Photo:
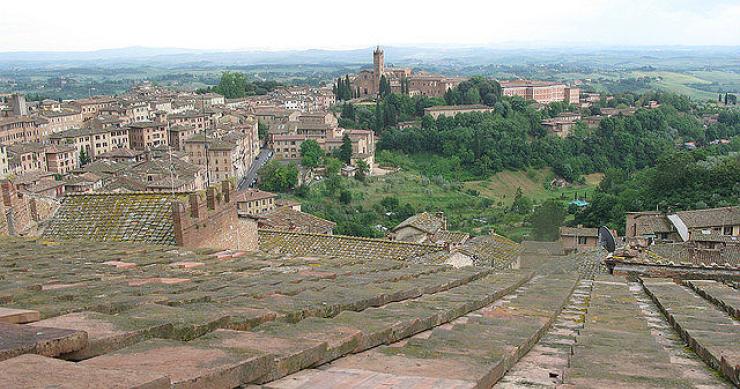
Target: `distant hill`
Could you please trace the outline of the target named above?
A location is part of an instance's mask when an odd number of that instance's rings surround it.
[[[583,63],[596,65],[627,66],[704,66],[740,68],[740,47],[645,47],[629,48],[607,47],[518,48],[505,46],[495,47],[444,48],[420,47],[384,47],[387,63],[399,65],[479,65],[495,63],[504,65],[541,63],[546,64],[571,63]],[[319,49],[276,51],[255,50],[229,51],[198,50],[174,48],[129,47],[94,51],[58,52],[53,51],[37,52],[0,52],[0,67],[84,66],[88,65],[105,66],[137,65],[168,66],[188,64],[219,66],[260,65],[268,64],[285,65],[312,64],[341,65],[370,63],[372,47],[349,50],[323,50]]]

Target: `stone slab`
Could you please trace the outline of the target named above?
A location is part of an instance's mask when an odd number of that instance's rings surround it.
[[[38,355],[28,354],[0,362],[0,372],[2,372],[2,387],[8,389],[31,389],[36,388],[73,389],[113,388],[120,389],[170,389],[170,380],[165,376],[160,374],[144,372],[136,372],[114,369],[100,369]]]
[[[341,388],[400,388],[459,389],[475,388],[475,383],[469,381],[430,377],[394,375],[359,369],[334,369],[330,370],[305,370],[262,386],[266,389],[278,389]]]
[[[263,352],[242,348],[237,350],[231,349],[199,346],[180,341],[156,339],[143,342],[127,348],[80,362],[84,366],[108,369],[120,369],[165,375],[171,380],[173,388],[231,388],[254,381],[268,372],[271,366],[271,355]]]
[[[13,324],[23,324],[32,322],[40,320],[40,312],[33,310],[6,308],[0,307],[0,323]]]
[[[324,358],[327,348],[327,342],[297,338],[284,338],[275,336],[262,332],[258,332],[223,330],[217,330],[191,343],[208,347],[223,348],[237,350],[256,350],[266,353],[273,354],[273,363],[272,370],[258,381],[258,383],[268,382],[296,372],[313,365]]]
[[[114,351],[154,337],[163,337],[172,332],[172,324],[159,322],[143,319],[128,318],[120,316],[109,315],[95,312],[84,311],[46,319],[30,325],[35,326],[60,328],[87,332],[88,337],[88,344],[83,349],[63,355],[64,359],[79,361]]]
[[[80,331],[47,327],[39,327],[26,325],[12,324],[0,324],[0,361],[15,357],[24,354],[38,354],[51,357],[80,350],[84,348],[87,344],[87,333]]]

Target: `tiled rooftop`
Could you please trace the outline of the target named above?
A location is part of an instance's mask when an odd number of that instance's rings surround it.
[[[93,241],[112,242],[124,241],[154,244],[175,244],[174,227],[171,216],[173,199],[184,200],[176,195],[174,199],[171,194],[147,193],[113,194],[102,193],[98,194],[73,195],[65,197],[59,209],[49,222],[42,236],[52,239],[77,239],[84,236]]]
[[[328,256],[344,258],[369,258],[403,260],[443,250],[442,246],[392,241],[388,240],[336,235],[329,235],[279,231],[273,230],[259,230],[259,243],[260,249],[265,251],[291,255]]]
[[[181,249],[169,246],[83,241],[54,242],[44,239],[5,238],[0,241],[0,369],[7,387],[93,387],[258,388],[435,387],[443,388],[514,387],[555,387],[563,384],[580,387],[729,387],[738,362],[733,346],[739,333],[730,314],[737,311],[737,290],[720,283],[696,282],[689,287],[664,280],[645,280],[645,285],[602,273],[602,251],[544,258],[538,253],[523,261],[521,270],[498,271],[487,266],[457,268],[412,262],[391,253],[420,245],[385,241],[394,249],[374,255],[378,240],[280,233],[301,240],[323,240],[359,250],[318,253],[315,245],[304,254]],[[504,246],[518,246],[494,235],[484,241]],[[690,348],[684,347],[682,337],[692,340]],[[673,332],[674,325],[689,332]]]

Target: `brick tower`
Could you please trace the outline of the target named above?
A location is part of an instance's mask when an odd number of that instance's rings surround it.
[[[384,74],[384,52],[378,45],[373,53],[374,73],[373,72],[374,81],[375,93],[379,93],[380,80],[382,75]]]

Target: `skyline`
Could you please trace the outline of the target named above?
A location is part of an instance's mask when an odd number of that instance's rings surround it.
[[[722,0],[705,4],[698,0],[596,1],[571,0],[555,3],[539,0],[500,4],[463,0],[454,8],[432,5],[425,7],[407,3],[396,4],[386,0],[377,0],[372,8],[358,7],[336,0],[324,0],[320,4],[290,1],[279,7],[273,3],[235,4],[228,2],[209,3],[206,9],[197,1],[184,1],[173,7],[169,4],[132,0],[124,7],[115,10],[115,21],[111,22],[111,14],[89,0],[58,2],[39,0],[33,9],[14,3],[6,4],[0,19],[0,34],[6,38],[0,44],[0,52],[73,51],[92,51],[132,47],[165,48],[211,51],[271,51],[315,49],[332,50],[360,49],[376,45],[403,47],[486,47],[530,48],[585,47],[740,46],[740,3]]]

